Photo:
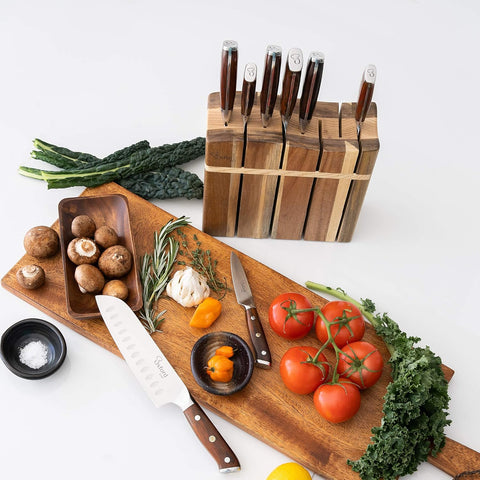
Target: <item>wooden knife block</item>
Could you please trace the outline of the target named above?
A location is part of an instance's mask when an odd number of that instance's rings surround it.
[[[355,118],[355,104],[323,102],[318,102],[312,119],[305,134],[300,133],[297,110],[293,114],[284,135],[278,109],[276,109],[267,128],[262,127],[258,97],[245,129],[240,111],[240,92],[238,92],[230,123],[226,127],[222,120],[218,92],[209,94],[204,186],[203,231],[214,236],[235,236],[257,238],[297,239],[348,242],[352,238],[379,150],[376,104],[372,103],[358,139]]]

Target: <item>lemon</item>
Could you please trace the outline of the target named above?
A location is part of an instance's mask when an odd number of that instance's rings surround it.
[[[305,468],[298,464],[293,462],[289,462],[280,465],[273,470],[269,475],[266,480],[312,480],[312,478],[308,471]]]

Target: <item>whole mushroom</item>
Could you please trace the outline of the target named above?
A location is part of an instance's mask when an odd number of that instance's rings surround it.
[[[59,248],[59,238],[57,232],[51,228],[46,226],[36,226],[27,231],[24,238],[24,247],[27,253],[32,256],[38,258],[47,258],[56,254]]]
[[[98,268],[93,265],[89,264],[82,264],[77,266],[75,270],[74,277],[82,293],[96,293],[100,292],[104,288],[105,280],[103,275]]]
[[[45,280],[45,273],[42,267],[34,264],[30,264],[22,267],[17,271],[16,276],[18,283],[23,287],[30,290],[38,288],[44,284]]]
[[[128,293],[129,293],[127,285],[123,281],[116,279],[107,282],[104,287],[102,291],[102,295],[108,295],[116,297],[125,300],[128,298]]]
[[[132,256],[128,249],[121,245],[116,245],[106,249],[101,255],[98,261],[98,267],[106,277],[117,278],[124,276],[129,272],[132,266]]]
[[[76,237],[93,237],[96,227],[95,222],[87,215],[79,215],[74,218],[72,222],[71,227],[72,234]]]
[[[68,245],[67,250],[67,254],[69,258],[73,263],[77,265],[88,264],[95,264],[100,256],[100,250],[96,244],[92,239],[81,237],[83,238],[74,238]]]
[[[106,225],[103,225],[96,230],[94,234],[94,238],[95,242],[103,248],[106,249],[117,244],[118,244],[118,236],[114,229]]]

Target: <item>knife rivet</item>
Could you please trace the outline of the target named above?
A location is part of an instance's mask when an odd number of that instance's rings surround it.
[[[228,464],[229,463],[231,462],[230,456],[229,458],[228,456],[224,458],[224,462]]]
[[[194,418],[196,421],[200,421],[201,420],[201,416],[197,414],[197,416],[196,414]]]
[[[253,314],[250,318],[252,321],[256,320],[256,318]]]
[[[216,437],[214,435],[210,435],[212,436],[209,436],[209,440],[212,444],[213,443],[216,441]]]
[[[265,350],[262,350],[261,353],[264,357],[267,353]]]
[[[258,332],[254,335],[258,338],[262,337],[261,336],[261,333],[258,333]]]

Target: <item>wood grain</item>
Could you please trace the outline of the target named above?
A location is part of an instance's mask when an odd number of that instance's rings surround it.
[[[185,309],[171,299],[161,299],[159,307],[167,309],[163,332],[153,334],[153,338],[172,364],[195,398],[206,407],[245,431],[327,479],[358,480],[358,476],[346,464],[346,459],[358,459],[363,453],[370,440],[370,429],[381,421],[383,403],[382,398],[391,377],[388,365],[379,382],[372,388],[362,393],[362,405],[358,414],[350,421],[337,425],[329,424],[315,412],[311,395],[301,396],[291,393],[283,386],[279,373],[279,363],[284,352],[292,345],[299,345],[275,335],[268,326],[268,307],[278,293],[292,291],[303,293],[314,305],[323,306],[326,300],[257,261],[236,251],[246,271],[272,354],[273,366],[271,370],[255,368],[250,382],[245,389],[229,397],[217,396],[206,392],[196,383],[190,369],[190,352],[196,340],[208,332],[216,330],[234,332],[250,343],[243,308],[236,303],[234,292],[230,290],[222,302],[223,310],[219,319],[207,331],[193,328],[187,325],[195,309]],[[117,355],[121,355],[101,318],[83,321],[69,316],[66,307],[62,261],[59,255],[39,262],[46,272],[47,279],[44,286],[34,292],[23,289],[16,283],[15,274],[20,266],[33,261],[28,255],[23,256],[2,279],[3,287],[58,321]],[[128,198],[132,231],[138,256],[151,251],[153,247],[153,233],[161,228],[173,216],[113,183],[84,191],[83,196],[121,194]],[[218,262],[218,273],[232,286],[229,264],[230,253],[233,249],[220,241],[192,227],[188,227],[183,230],[190,239],[194,233]],[[451,470],[471,466],[471,461],[466,459],[465,464],[453,465],[451,458],[457,450],[450,448],[456,443],[448,442],[447,446],[435,460],[435,464],[452,475],[460,472]],[[368,325],[365,339],[376,345],[386,360],[389,351]],[[300,344],[315,346],[319,343],[311,333]],[[453,371],[444,366],[447,378],[451,378]],[[239,459],[245,463],[249,459]],[[58,222],[54,226],[58,231]]]

